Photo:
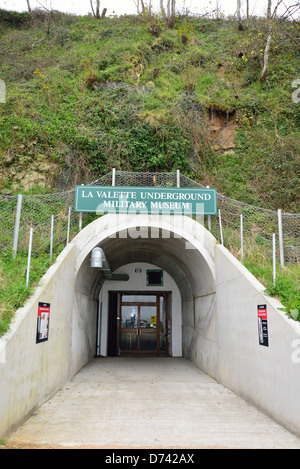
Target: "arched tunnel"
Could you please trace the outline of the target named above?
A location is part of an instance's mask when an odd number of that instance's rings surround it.
[[[172,356],[183,356],[197,362],[203,369],[207,369],[207,362],[213,360],[211,348],[215,349],[216,340],[214,327],[211,323],[215,308],[214,238],[203,226],[188,217],[134,216],[124,216],[114,220],[114,215],[107,215],[88,226],[74,241],[77,247],[75,294],[78,307],[78,315],[85,331],[96,330],[95,336],[96,344],[90,337],[88,347],[96,349],[98,355],[117,355],[127,352],[167,353]],[[103,250],[105,261],[102,269],[91,268],[91,253],[96,246]],[[156,284],[149,281],[149,272],[161,272],[162,279]],[[167,297],[167,311],[164,316],[164,323],[160,319],[164,306],[159,304],[163,296]],[[162,351],[159,344],[163,339],[158,330],[162,328],[169,346]],[[143,350],[142,341],[157,343],[157,347],[150,344],[150,350]],[[132,341],[132,350],[122,341],[122,337]],[[131,310],[122,301],[122,295],[126,296],[125,301],[130,302]],[[127,315],[130,311],[135,318],[135,324]],[[149,333],[156,329],[157,333],[156,337]],[[151,303],[157,304],[158,310]],[[209,338],[207,335],[208,322]]]

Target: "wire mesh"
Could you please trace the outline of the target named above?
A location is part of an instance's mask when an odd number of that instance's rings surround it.
[[[54,247],[66,244],[68,235],[70,240],[80,231],[81,222],[83,227],[95,218],[86,214],[81,215],[74,212],[74,204],[75,190],[42,195],[28,195],[23,196],[19,236],[18,249],[27,249],[28,245],[30,227],[34,227],[33,244],[33,251],[37,256],[39,252],[48,252],[50,248],[51,217],[54,216],[54,228],[53,237]],[[225,246],[232,250],[238,252],[240,248],[240,217],[243,216],[243,233],[246,240],[258,244],[263,244],[272,257],[272,235],[276,232],[278,246],[278,215],[277,211],[268,210],[241,202],[218,193],[218,208],[221,214],[224,242]],[[106,186],[111,186],[114,181],[115,186],[154,187],[176,187],[178,183],[178,173],[174,172],[153,173],[116,171],[113,173],[109,173],[92,182],[91,185]],[[289,263],[300,263],[300,214],[282,213],[283,239],[285,261]],[[0,250],[11,249],[13,242],[17,203],[17,196],[8,196],[0,195]],[[203,188],[206,187],[180,173],[180,188]],[[220,229],[218,216],[211,217],[210,229],[213,235],[220,241]]]

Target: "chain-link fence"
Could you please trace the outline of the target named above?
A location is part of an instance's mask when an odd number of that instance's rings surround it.
[[[30,228],[33,228],[32,252],[36,254],[50,252],[57,246],[67,244],[84,226],[92,221],[96,215],[74,213],[74,204],[75,190],[65,192],[41,195],[22,195],[17,250],[28,249]],[[219,216],[205,217],[205,225],[219,241],[223,241],[225,246],[240,258],[243,254],[242,246],[248,244],[262,245],[272,260],[272,237],[275,232],[277,240],[277,247],[279,247],[279,221],[278,212],[269,210],[246,204],[218,194],[218,202]],[[203,188],[206,187],[177,172],[167,173],[138,173],[119,171],[113,171],[90,183],[94,185],[105,186],[166,187]],[[285,213],[282,209],[282,244],[285,263],[299,263],[300,259],[300,214],[293,214]],[[0,195],[0,250],[12,249],[15,241],[15,223],[18,213],[18,196],[10,196]],[[241,219],[243,228],[241,237]]]

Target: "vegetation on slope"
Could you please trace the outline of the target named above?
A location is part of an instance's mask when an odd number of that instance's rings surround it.
[[[262,83],[260,76],[268,28],[266,19],[250,18],[241,32],[233,19],[177,18],[173,29],[167,28],[158,16],[149,16],[96,19],[92,17],[78,17],[52,12],[51,20],[42,12],[35,12],[34,16],[0,11],[0,79],[6,82],[6,104],[0,104],[0,193],[57,191],[73,188],[75,183],[88,183],[114,168],[132,171],[171,171],[179,169],[188,176],[212,187],[230,197],[255,205],[292,212],[299,212],[299,132],[300,122],[299,103],[292,101],[293,81],[300,77],[299,62],[299,25],[281,20],[273,34],[266,81]],[[11,253],[0,253],[0,336],[6,331],[13,313],[27,299],[30,289],[25,288],[26,252],[12,260]],[[270,260],[263,260],[256,251],[246,253],[245,265],[267,286],[269,292],[277,295],[290,311],[299,310],[298,267],[284,270],[274,288]],[[50,265],[47,256],[32,260],[32,287]]]
[[[268,25],[264,19],[250,19],[244,31],[239,31],[235,21],[192,18],[177,18],[174,30],[166,28],[159,18],[153,16],[110,18],[98,20],[93,17],[76,17],[53,12],[49,32],[45,16],[41,11],[33,20],[26,14],[11,15],[0,13],[0,78],[7,83],[7,103],[0,106],[1,144],[0,190],[19,190],[27,170],[44,171],[44,178],[33,182],[49,189],[72,187],[75,182],[88,182],[114,167],[123,170],[146,171],[168,171],[177,169],[233,198],[270,208],[282,208],[286,211],[296,211],[299,207],[298,177],[299,163],[299,106],[292,101],[292,82],[300,75],[297,42],[299,31],[297,24],[282,21],[275,32],[271,49],[266,83],[259,80]],[[229,146],[217,140],[221,128],[228,130]]]

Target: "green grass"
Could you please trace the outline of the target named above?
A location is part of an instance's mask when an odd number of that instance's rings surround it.
[[[276,298],[282,303],[284,312],[291,318],[300,322],[300,265],[285,262],[284,268],[277,261],[276,266],[276,279],[275,284],[273,278],[272,246],[261,237],[244,233],[244,259],[241,261],[240,242],[240,231],[233,227],[229,227],[225,225],[223,229],[224,244],[229,250],[260,282],[265,288],[266,294]],[[212,225],[212,232],[218,239],[219,233],[219,229],[215,222]],[[262,219],[262,223],[266,224],[266,219]],[[255,221],[259,223],[257,216]],[[252,215],[249,214],[249,221]]]
[[[1,253],[0,260],[0,338],[9,330],[12,319],[17,309],[22,307],[34,291],[43,275],[46,273],[51,264],[48,254],[39,255],[38,257],[32,257],[30,271],[30,281],[29,286],[26,286],[27,256],[26,250],[21,250],[14,259],[12,255],[12,251],[8,250]]]
[[[54,14],[48,35],[43,15],[33,22],[25,15],[6,16],[0,22],[1,45],[0,58],[0,77],[7,83],[7,103],[0,106],[0,155],[4,161],[8,154],[16,156],[0,170],[0,189],[17,191],[13,179],[14,171],[24,169],[41,156],[57,164],[57,175],[52,180],[52,189],[56,189],[61,167],[72,171],[72,177],[68,179],[70,186],[76,181],[88,182],[87,177],[94,179],[116,167],[121,170],[168,171],[179,169],[201,180],[228,196],[269,208],[283,208],[287,211],[299,211],[299,195],[295,188],[295,175],[299,166],[299,108],[291,102],[291,83],[300,73],[298,54],[293,42],[286,40],[291,34],[297,41],[299,29],[291,30],[289,24],[282,23],[280,35],[275,35],[271,50],[267,83],[262,84],[259,79],[266,29],[263,21],[251,19],[245,32],[237,31],[236,23],[228,18],[220,21],[205,19],[177,19],[174,30],[163,28],[159,37],[154,37],[148,30],[149,22],[135,17],[108,18],[98,21],[91,17],[73,17],[69,15]],[[238,129],[234,159],[228,158],[222,150],[216,151],[206,132],[201,133],[199,145],[199,128],[207,125],[211,110],[227,115],[231,112]],[[143,118],[148,110],[166,118],[153,120]],[[188,43],[182,44],[182,34],[188,35]],[[113,87],[115,82],[124,85]],[[244,190],[245,180],[248,187]]]
[[[239,32],[235,21],[229,19],[177,18],[174,30],[163,27],[159,37],[152,36],[148,28],[155,19],[126,16],[98,21],[92,17],[78,17],[54,13],[48,35],[45,15],[40,14],[33,20],[26,14],[9,13],[0,10],[0,79],[5,80],[7,92],[6,104],[0,104],[0,190],[13,194],[26,190],[15,183],[15,175],[30,170],[31,164],[47,160],[54,168],[47,187],[34,188],[35,193],[73,188],[76,183],[88,183],[115,169],[131,171],[174,171],[178,169],[188,176],[218,190],[222,194],[247,203],[275,210],[280,207],[286,212],[299,212],[300,109],[291,99],[293,80],[300,76],[299,54],[294,42],[299,40],[299,26],[283,21],[275,32],[271,46],[267,79],[263,84],[259,79],[267,29],[264,20],[250,19],[244,32]],[[10,255],[0,252],[0,335],[5,332],[16,309],[22,305],[31,292],[25,285],[27,257],[21,254],[13,261]],[[262,263],[262,272],[256,271],[264,252],[254,251],[248,260],[247,268],[260,278],[271,293],[278,296],[290,312],[299,308],[299,270],[286,270],[279,274],[277,285],[273,287],[269,260]],[[215,148],[208,126],[211,116],[233,119],[236,127],[235,147],[231,153]],[[49,266],[46,254],[32,261],[32,288]],[[182,40],[183,33],[189,40],[184,44]]]
[[[278,299],[283,305],[282,309],[288,316],[297,321],[300,321],[300,266],[295,266],[282,267],[278,266],[276,268],[276,280],[274,284],[273,279],[273,267],[271,263],[266,261],[262,264],[258,265],[257,259],[246,259],[244,264],[253,275],[260,280],[262,284],[266,287],[266,293]]]

